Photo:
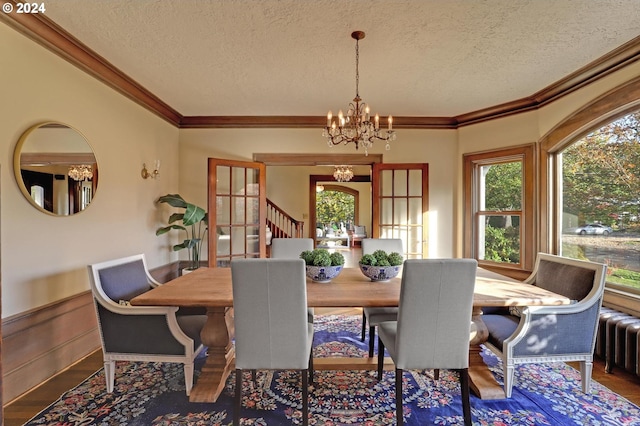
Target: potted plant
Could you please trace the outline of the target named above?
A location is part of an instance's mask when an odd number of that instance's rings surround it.
[[[315,282],[324,283],[330,282],[334,278],[339,275],[345,262],[344,256],[340,253],[336,252],[330,254],[328,250],[324,249],[315,249],[311,251],[303,251],[300,256],[305,262],[307,276]]]
[[[185,269],[188,271],[196,270],[200,265],[202,245],[208,230],[208,214],[204,209],[193,204],[187,202],[178,194],[168,194],[158,198],[158,203],[166,203],[175,208],[184,209],[183,213],[174,213],[169,217],[168,222],[169,226],[158,228],[155,234],[158,236],[166,233],[173,229],[185,232],[186,238],[179,244],[173,245],[173,251],[178,251],[184,249],[188,249],[188,265]]]
[[[383,250],[377,250],[370,254],[363,255],[359,262],[360,268],[364,275],[368,277],[373,281],[387,281],[397,276],[404,259],[401,254],[394,252],[388,254]]]

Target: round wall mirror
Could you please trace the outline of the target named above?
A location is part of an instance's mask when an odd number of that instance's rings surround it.
[[[98,171],[96,159],[93,151],[86,139],[79,131],[65,124],[54,122],[47,122],[33,126],[24,133],[19,140],[14,153],[14,170],[17,183],[27,200],[40,211],[57,216],[66,216],[76,214],[86,209],[94,198],[97,189]]]

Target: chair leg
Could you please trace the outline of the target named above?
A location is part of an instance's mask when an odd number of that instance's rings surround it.
[[[186,394],[188,397],[193,386],[194,369],[194,365],[192,361],[191,363],[185,363],[184,366],[184,372],[185,382]]]
[[[105,361],[104,364],[105,377],[106,381],[107,393],[111,393],[113,392],[115,377],[115,361]]]
[[[369,358],[373,357],[375,338],[375,327],[370,325],[369,330]]]
[[[312,386],[314,386],[314,370],[313,357],[313,353],[311,352],[309,360],[309,376],[311,383]]]
[[[382,380],[383,367],[384,363],[384,344],[380,338],[378,336],[378,364],[377,375],[378,381]]]
[[[439,374],[440,370],[438,369],[434,369],[434,380],[439,380]]]
[[[592,375],[593,365],[592,361],[581,361],[579,365],[581,374],[582,388],[583,393],[588,394],[590,389],[590,384]]]
[[[255,386],[257,383],[257,371],[258,370],[255,369],[251,370],[252,380]]]
[[[471,426],[472,424],[470,405],[470,396],[469,381],[468,368],[457,370],[459,371],[461,387],[461,391],[463,410],[464,426]]]
[[[242,370],[236,368],[236,382],[235,399],[234,403],[233,426],[239,426],[240,422],[241,403],[242,395]]]
[[[363,309],[362,320],[361,336],[361,340],[363,343],[365,339],[366,325],[366,316]]]
[[[308,426],[308,379],[309,373],[306,369],[301,371],[302,379],[302,422],[303,426]]]
[[[396,368],[395,375],[395,387],[396,409],[396,422],[397,426],[403,426],[403,398],[402,400],[403,369]]]

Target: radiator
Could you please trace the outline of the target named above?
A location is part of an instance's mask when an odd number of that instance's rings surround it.
[[[599,321],[599,325],[596,338],[595,355],[605,360],[605,371],[610,374],[615,367],[622,368],[631,373],[640,376],[640,318],[602,306]]]

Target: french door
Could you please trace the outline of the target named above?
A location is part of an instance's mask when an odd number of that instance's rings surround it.
[[[403,242],[405,259],[422,258],[428,253],[427,248],[428,183],[428,164],[422,163],[405,163],[401,164],[376,163],[372,164],[372,202],[373,206],[372,217],[373,227],[372,238],[400,238]]]
[[[208,158],[208,201],[209,221],[208,244],[208,259],[209,267],[228,267],[233,258],[249,258],[266,257],[266,167],[264,163],[239,161],[214,158]]]

